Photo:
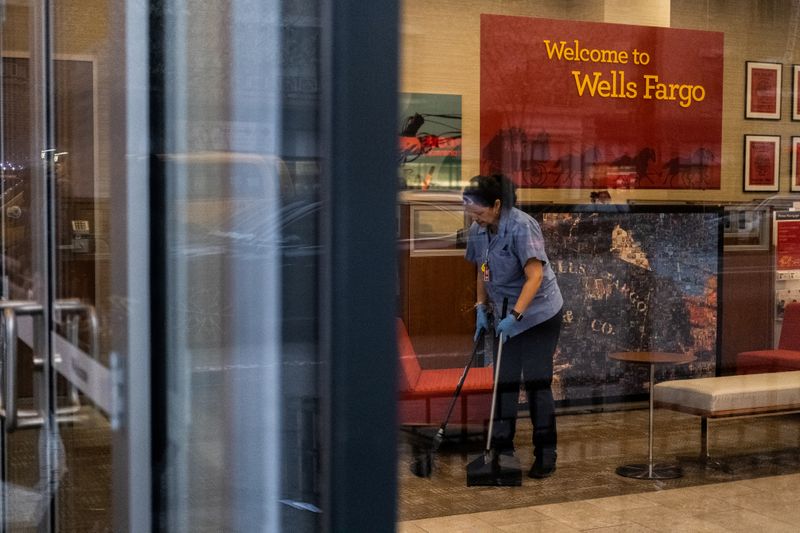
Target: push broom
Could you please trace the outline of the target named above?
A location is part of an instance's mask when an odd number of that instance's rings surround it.
[[[491,416],[487,434],[485,450],[482,454],[470,462],[467,466],[467,486],[520,486],[522,482],[522,475],[519,460],[512,455],[499,454],[492,447],[491,442],[494,420],[504,340],[502,333],[499,340],[499,346],[495,366],[495,373],[491,409]],[[501,319],[505,317],[508,303],[508,298],[504,299]]]
[[[465,366],[461,376],[458,382],[444,419],[438,430],[426,450],[416,455],[410,466],[411,473],[419,477],[430,477],[433,469],[433,456],[438,450],[444,440],[445,432],[456,403],[468,374],[473,364],[480,346],[484,338],[485,330],[482,329],[475,341],[471,355]]]

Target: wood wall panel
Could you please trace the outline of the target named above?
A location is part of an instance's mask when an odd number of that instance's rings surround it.
[[[474,332],[474,311],[476,276],[475,266],[458,256],[442,256],[438,257],[410,257],[409,273],[411,282],[409,289],[409,312],[410,316],[409,331],[410,335],[449,335],[468,334]]]
[[[399,315],[403,320],[423,366],[427,368],[460,366],[464,362],[458,357],[471,351],[475,320],[474,308],[476,285],[476,267],[459,255],[427,256],[410,256],[408,245],[410,219],[408,204],[402,204],[399,213],[398,288]]]
[[[735,358],[739,352],[773,347],[773,305],[774,279],[773,259],[770,251],[738,252],[725,252],[723,260],[722,291],[721,349],[720,374],[735,374]]]

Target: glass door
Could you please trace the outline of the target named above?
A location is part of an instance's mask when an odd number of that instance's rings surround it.
[[[109,329],[111,307],[108,140],[110,136],[109,81],[113,72],[112,61],[110,2],[92,2],[92,10],[78,0],[65,2],[0,0],[2,90],[0,94],[0,172],[0,247],[2,378],[0,385],[2,428],[0,439],[2,489],[1,514],[4,531],[109,531],[113,529],[112,494],[112,380]]]

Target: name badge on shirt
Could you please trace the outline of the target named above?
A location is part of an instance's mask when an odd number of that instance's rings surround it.
[[[487,262],[484,262],[481,266],[481,271],[483,274],[483,281],[486,282],[490,281],[490,271],[489,266]]]

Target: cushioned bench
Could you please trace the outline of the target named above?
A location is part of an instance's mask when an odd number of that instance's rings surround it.
[[[422,369],[404,323],[398,318],[397,323],[398,349],[400,358],[399,409],[399,424],[406,425],[438,426],[443,421],[457,384],[463,372],[463,367],[439,369]],[[469,372],[451,417],[451,423],[465,426],[469,424],[484,424],[488,421],[491,404],[491,396],[493,385],[493,367],[473,367]],[[462,362],[465,366],[470,354],[465,353]]]
[[[656,384],[653,389],[655,406],[701,416],[701,459],[709,460],[707,419],[714,418],[767,415],[800,411],[800,371],[742,375],[667,381]]]
[[[736,364],[737,374],[751,374],[800,370],[800,303],[788,303],[784,309],[783,323],[777,349],[767,349],[748,351],[737,354]]]

